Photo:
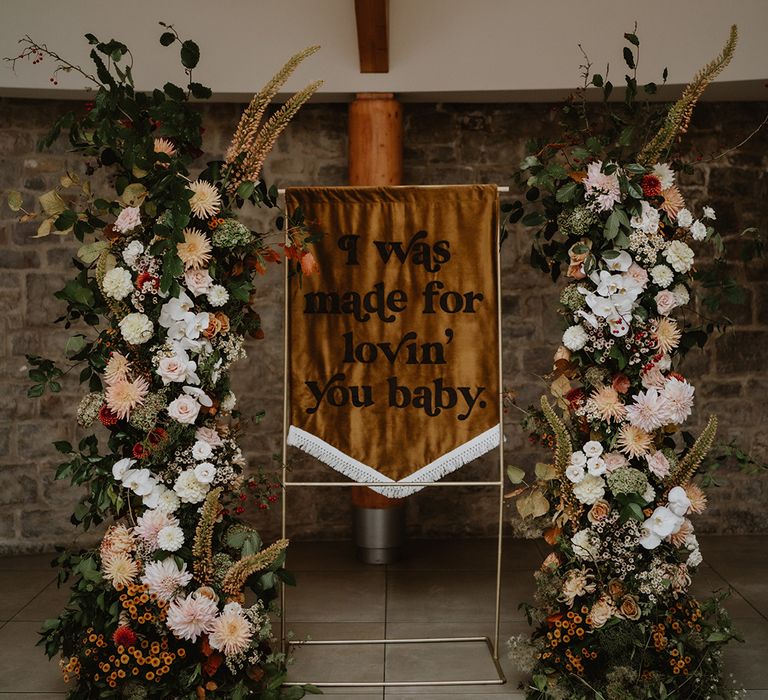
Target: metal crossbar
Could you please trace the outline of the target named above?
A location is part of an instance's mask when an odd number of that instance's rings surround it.
[[[288,266],[285,266],[284,285],[284,329],[282,483],[284,487],[281,509],[281,537],[287,538],[287,500],[288,488],[305,487],[311,488],[360,486],[381,488],[409,486],[428,487],[498,487],[497,555],[494,630],[494,637],[428,637],[404,639],[313,640],[302,642],[288,640],[286,631],[287,609],[284,581],[280,586],[280,602],[281,610],[280,629],[281,649],[286,653],[290,647],[303,646],[334,646],[463,643],[485,643],[497,674],[495,678],[487,679],[359,682],[335,681],[314,682],[310,680],[285,682],[284,686],[300,686],[309,684],[319,687],[438,687],[484,685],[501,685],[507,682],[499,661],[501,589],[501,572],[503,545],[504,478],[505,472],[503,420],[504,410],[501,391],[499,397],[499,424],[500,436],[498,453],[499,469],[497,481],[374,482],[338,481],[287,481],[288,389],[288,303],[289,287]],[[496,255],[498,347],[498,381],[501,388],[503,379],[502,365],[501,298],[500,232],[497,228]],[[509,192],[509,187],[496,187],[501,192]],[[282,189],[277,191],[282,196],[286,191]]]
[[[438,680],[418,681],[381,681],[359,682],[315,682],[311,684],[319,688],[326,687],[430,687],[453,686],[500,685],[506,684],[506,679],[498,658],[494,653],[494,648],[489,637],[476,637],[417,638],[401,639],[365,639],[343,640],[322,640],[302,642],[292,641],[288,644],[292,646],[374,645],[432,644],[449,643],[485,643],[489,652],[497,674],[497,678],[487,679]],[[283,683],[284,686],[303,686],[305,682],[292,682]]]

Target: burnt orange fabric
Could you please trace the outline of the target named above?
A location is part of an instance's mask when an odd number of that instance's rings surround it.
[[[497,255],[498,197],[495,185],[437,187],[291,188],[285,193],[289,215],[300,208],[311,230],[324,234],[313,250],[320,272],[308,277],[291,277],[288,296],[289,422],[393,480],[401,480],[499,424]]]

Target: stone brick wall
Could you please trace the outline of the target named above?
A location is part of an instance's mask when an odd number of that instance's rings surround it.
[[[60,358],[67,332],[51,323],[62,307],[51,295],[64,284],[75,245],[59,238],[33,239],[34,225],[16,223],[5,206],[0,211],[0,429],[0,551],[40,549],[71,541],[74,532],[68,518],[79,492],[51,478],[57,459],[50,441],[78,437],[73,413],[81,392],[73,376],[67,379],[62,394],[35,400],[26,399],[25,352]],[[405,182],[409,184],[476,183],[506,184],[531,135],[558,133],[551,105],[405,104]],[[748,287],[747,305],[727,310],[734,325],[704,352],[692,352],[685,369],[697,387],[696,426],[710,410],[722,416],[722,434],[768,460],[765,393],[768,385],[768,284],[765,261],[753,260],[745,268],[735,265],[736,277]],[[743,147],[713,161],[709,157],[741,141],[760,123],[768,108],[766,103],[704,104],[696,111],[689,138],[703,161],[683,185],[690,201],[711,203],[717,211],[719,230],[732,235],[750,225],[768,232],[768,128]],[[555,310],[557,291],[544,276],[528,267],[526,233],[516,230],[503,248],[503,291],[505,387],[516,390],[520,408],[535,402],[545,386],[539,377],[547,372],[560,332]],[[282,350],[282,287],[278,268],[264,276],[258,292],[266,339],[250,343],[250,357],[235,369],[241,406],[247,416],[266,410],[263,422],[245,421],[243,443],[251,463],[270,467],[280,447]],[[266,165],[265,177],[277,186],[346,183],[346,105],[308,105],[289,128]],[[53,185],[64,168],[80,169],[79,159],[67,153],[63,143],[50,153],[36,153],[34,144],[54,117],[70,106],[64,102],[0,99],[0,190],[22,189],[27,202]],[[408,500],[408,518],[412,535],[441,537],[494,534],[497,503],[496,493],[456,488],[425,490]],[[768,478],[725,472],[722,486],[710,493],[711,507],[699,520],[699,530],[723,533],[767,532]],[[288,495],[289,535],[310,538],[348,537],[352,518],[347,489],[325,489],[316,491],[294,490]],[[221,154],[239,114],[239,105],[214,104],[204,107],[208,153]],[[507,416],[506,451],[509,462],[529,467],[544,455],[530,448],[518,425],[519,413],[514,407]],[[298,455],[291,464],[295,476],[332,477],[328,469]],[[494,459],[488,458],[463,468],[457,479],[485,479],[494,475]],[[277,533],[279,511],[253,514],[254,522],[269,534]]]

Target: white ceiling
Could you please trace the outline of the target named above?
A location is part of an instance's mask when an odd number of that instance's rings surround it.
[[[82,35],[89,31],[104,40],[114,37],[128,44],[135,56],[134,74],[139,88],[150,88],[169,80],[183,83],[184,77],[176,60],[176,49],[160,47],[158,20],[174,23],[180,34],[199,43],[203,55],[194,79],[212,87],[219,99],[243,100],[261,86],[290,54],[315,42],[324,47],[302,67],[288,85],[291,91],[319,77],[325,80],[319,99],[347,99],[356,92],[377,91],[396,92],[403,100],[541,101],[555,98],[579,84],[580,42],[597,68],[610,62],[613,82],[623,83],[622,36],[637,20],[641,44],[640,81],[658,80],[663,67],[668,66],[670,84],[683,84],[721,49],[731,23],[738,23],[741,37],[736,57],[710,93],[710,99],[767,99],[768,57],[768,0],[645,0],[639,3],[605,0],[390,0],[390,73],[360,74],[358,64],[353,0],[2,0],[0,54],[8,57],[18,52],[17,39],[27,33],[75,63],[87,65],[89,48]],[[51,91],[49,64],[19,64],[14,74],[8,64],[0,65],[0,94],[76,96],[85,85],[78,75],[63,76]]]

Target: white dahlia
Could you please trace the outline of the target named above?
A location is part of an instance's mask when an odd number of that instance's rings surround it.
[[[105,274],[102,283],[102,288],[105,295],[117,300],[121,300],[130,295],[134,290],[133,280],[130,272],[124,268],[120,267],[114,267]]]
[[[143,313],[130,313],[123,318],[119,323],[121,333],[126,342],[132,345],[137,345],[145,343],[153,337],[154,329],[152,321]]]

